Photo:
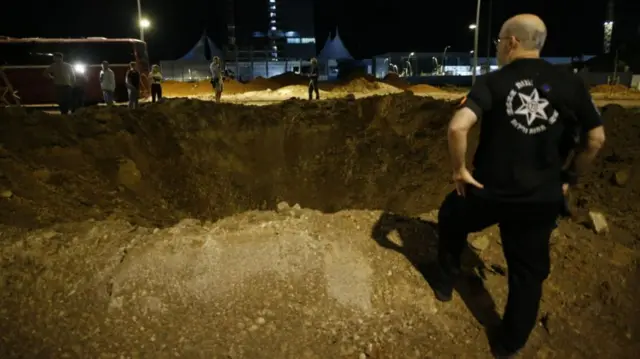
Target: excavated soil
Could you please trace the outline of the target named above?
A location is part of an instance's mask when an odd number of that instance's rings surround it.
[[[0,109],[0,318],[0,358],[489,358],[488,346],[483,324],[494,323],[506,299],[505,269],[497,227],[471,237],[475,250],[466,254],[464,277],[451,304],[436,303],[420,270],[434,259],[436,207],[450,189],[445,128],[454,108],[453,104],[408,94],[314,102],[290,100],[276,105],[252,107],[179,99],[130,111],[121,108],[85,109],[72,116],[56,116],[16,109]],[[640,113],[613,105],[603,110],[609,140],[592,173],[571,194],[577,213],[599,209],[609,221],[611,233],[596,235],[577,218],[562,221],[552,240],[553,269],[546,286],[538,325],[522,358],[635,358],[640,350],[639,269],[638,234],[640,178],[636,175]]]

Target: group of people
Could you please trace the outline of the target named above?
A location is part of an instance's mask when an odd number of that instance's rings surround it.
[[[125,85],[127,89],[128,97],[128,108],[135,109],[139,108],[139,102],[142,79],[141,75],[137,68],[137,64],[131,61],[129,68],[125,74]],[[104,100],[107,105],[113,105],[114,101],[115,81],[115,75],[109,67],[108,62],[104,61],[102,64],[102,69],[100,73],[100,84],[103,92]],[[150,74],[152,103],[162,100],[162,83],[163,79],[162,74],[158,65],[153,65]]]
[[[85,90],[88,83],[86,71],[74,71],[74,67],[65,61],[62,53],[55,53],[53,57],[53,62],[45,71],[45,75],[53,81],[56,99],[61,114],[73,113],[79,108],[85,106]],[[125,76],[125,84],[128,94],[128,107],[132,109],[139,108],[139,102],[141,86],[143,80],[135,62],[131,62]],[[107,61],[102,61],[99,81],[104,101],[109,107],[115,103],[116,80],[115,74]],[[150,76],[152,102],[156,102],[162,99],[162,74],[158,65],[153,65]]]
[[[220,59],[218,56],[214,56],[210,65],[211,82],[215,95],[215,101],[220,102],[222,93],[224,88],[224,80],[222,64]],[[309,94],[309,100],[313,99],[314,92],[316,100],[320,99],[318,83],[319,75],[318,62],[316,58],[312,58],[310,70],[308,74],[309,80],[308,88]]]

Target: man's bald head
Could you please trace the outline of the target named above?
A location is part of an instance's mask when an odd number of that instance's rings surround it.
[[[529,51],[539,51],[543,48],[547,35],[547,30],[545,24],[538,16],[530,14],[521,14],[511,18],[505,22],[501,30],[500,36],[501,38],[513,36],[518,40],[521,46],[522,50]]]

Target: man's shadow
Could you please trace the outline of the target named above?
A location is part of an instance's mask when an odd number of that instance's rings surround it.
[[[372,238],[382,247],[394,250],[404,255],[410,262],[422,275],[432,289],[438,278],[437,253],[438,232],[436,223],[431,221],[408,217],[384,212],[374,226],[372,232]],[[468,248],[462,256],[462,272],[455,284],[454,288],[478,322],[484,326],[487,333],[490,337],[500,322],[500,318],[495,308],[495,304],[491,296],[485,287],[483,282],[488,272],[504,275],[503,271],[498,268],[486,268],[480,257]],[[403,244],[399,245],[390,240],[388,235],[396,230]]]

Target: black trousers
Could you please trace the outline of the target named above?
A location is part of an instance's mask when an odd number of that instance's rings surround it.
[[[83,87],[73,87],[72,90],[72,99],[71,112],[73,113],[80,108],[84,107],[85,103],[85,91]]]
[[[153,83],[152,85],[151,83],[151,88],[152,102],[154,103],[157,101],[161,100],[162,96],[162,87],[160,83]]]
[[[319,99],[318,78],[311,78],[309,84],[308,90],[309,94],[309,100],[313,99],[312,98],[313,93],[315,92],[315,95],[316,99]]]
[[[61,114],[68,114],[71,109],[73,104],[73,100],[72,87],[63,85],[56,85],[55,90],[56,100]]]
[[[507,262],[509,291],[507,303],[502,321],[500,344],[507,350],[516,351],[524,346],[536,323],[542,291],[542,284],[549,274],[550,268],[549,241],[561,208],[562,203],[508,203],[489,200],[470,194],[463,198],[453,192],[446,197],[439,211],[439,235],[438,258],[443,271],[459,269],[461,256],[469,233],[476,232],[495,224],[499,224],[503,250]]]

